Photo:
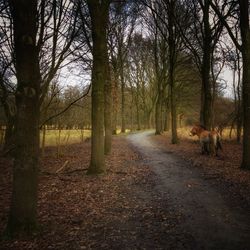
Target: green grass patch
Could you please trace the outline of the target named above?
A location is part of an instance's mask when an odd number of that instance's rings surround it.
[[[84,141],[85,139],[90,137],[91,135],[91,130],[78,130],[74,129],[76,130],[46,130],[45,139],[45,146],[50,146],[67,145],[76,143],[80,143]],[[40,145],[42,145],[43,137],[43,131],[41,131],[40,134]]]

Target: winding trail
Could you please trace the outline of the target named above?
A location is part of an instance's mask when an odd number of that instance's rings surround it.
[[[150,136],[154,133],[151,131],[141,132],[143,133],[132,134],[127,137],[130,142],[143,157],[145,163],[150,166],[157,176],[157,190],[168,194],[170,198],[170,207],[179,212],[184,216],[184,223],[181,225],[182,229],[189,232],[195,240],[196,244],[196,249],[235,249],[239,250],[250,249],[250,211],[245,209],[239,204],[238,205],[232,204],[228,198],[228,194],[225,195],[225,190],[222,190],[218,184],[215,185],[210,179],[205,177],[201,170],[193,168],[187,163],[170,153],[158,147],[155,143],[150,140]]]

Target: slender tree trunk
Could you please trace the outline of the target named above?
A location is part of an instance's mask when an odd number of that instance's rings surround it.
[[[240,0],[240,22],[242,42],[242,47],[243,69],[243,94],[242,98],[243,102],[243,154],[242,159],[241,168],[250,170],[250,38],[249,15],[249,5],[248,1],[244,0]]]
[[[162,92],[164,92],[158,89],[158,96],[156,104],[155,113],[155,133],[156,135],[160,135],[162,132]],[[158,87],[159,89],[159,86]]]
[[[4,138],[4,151],[7,151],[11,149],[11,147],[14,147],[14,137],[13,139],[14,133],[14,129],[15,121],[14,117],[10,117],[6,119],[8,120],[7,121],[6,128]]]
[[[211,0],[205,0],[204,3],[203,11],[204,17],[204,38],[203,51],[202,72],[202,80],[201,99],[201,103],[200,122],[206,129],[210,130],[212,126],[212,101],[211,84],[210,80],[211,58],[211,39],[212,41],[211,34],[211,28],[209,22],[209,5],[210,7],[209,1]]]
[[[236,139],[237,143],[240,143],[241,141],[242,120],[242,109],[240,85],[241,85],[241,69],[239,66],[239,56],[237,52],[238,64],[236,60],[234,62],[233,81],[234,99],[235,104],[236,122]],[[238,73],[237,87],[236,85],[236,70]]]
[[[46,134],[46,126],[45,124],[42,128],[42,139],[41,152],[41,156],[44,157],[45,153],[45,148]]]
[[[104,119],[105,125],[105,153],[106,155],[110,154],[111,150],[112,136],[112,88],[111,81],[109,64],[108,55],[108,50],[106,49],[106,72],[105,91],[105,111],[104,115],[105,115]]]
[[[158,53],[158,34],[157,29],[156,27],[156,31],[154,39],[155,39],[154,44],[154,60],[155,70],[157,89],[157,98],[155,108],[155,135],[160,135],[162,132],[162,112],[163,92],[162,81],[160,78],[159,62]]]
[[[131,104],[130,109],[130,130],[132,133],[134,125],[133,112],[133,107]]]
[[[91,18],[92,29],[93,51],[92,83],[92,111],[91,115],[92,125],[91,148],[91,160],[89,168],[87,174],[100,174],[105,172],[104,153],[104,86],[106,79],[106,66],[107,60],[106,55],[107,51],[107,30],[109,7],[109,1],[105,0],[101,1],[97,0],[88,0],[87,2]]]
[[[177,144],[178,142],[177,129],[177,120],[176,105],[175,86],[175,82],[174,75],[175,71],[176,51],[175,41],[174,34],[174,17],[175,5],[173,0],[171,0],[169,4],[169,10],[168,14],[169,22],[169,36],[168,40],[169,52],[169,75],[170,95],[170,99],[171,119],[171,128],[172,140],[172,144]]]
[[[7,152],[11,152],[14,147],[14,134],[16,110],[16,105],[14,101],[12,103],[10,99],[8,102],[8,97],[6,93],[3,93],[4,96],[1,101],[2,101],[2,103],[4,111],[7,121],[6,128],[4,136],[4,151]]]
[[[31,0],[9,0],[13,20],[14,38],[14,47],[17,78],[17,86],[16,101],[17,109],[15,129],[15,143],[16,147],[14,160],[13,181],[13,185],[11,203],[7,231],[12,236],[17,234],[24,233],[32,234],[37,227],[37,198],[38,176],[39,140],[39,107],[40,85],[41,79],[39,65],[39,52],[36,46],[37,24],[37,1]]]
[[[169,131],[170,127],[170,123],[169,114],[168,108],[165,108],[165,115],[164,126],[164,130],[165,132]]]
[[[113,105],[112,114],[113,118],[112,123],[113,130],[112,128],[112,134],[115,135],[117,134],[117,124],[118,108],[118,80],[117,73],[115,70],[113,78],[114,77],[112,92],[112,101]]]
[[[5,131],[1,125],[0,132],[0,143],[2,147],[4,143],[4,141]]]
[[[171,138],[172,144],[176,144],[178,143],[177,126],[177,119],[176,108],[175,95],[174,88],[173,84],[170,84],[170,94],[171,116],[171,128],[172,140]]]
[[[162,132],[162,111],[163,95],[163,91],[162,82],[159,76],[158,64],[158,60],[156,55],[155,57],[156,70],[157,86],[157,90],[158,94],[156,103],[155,108],[155,135],[160,135]],[[157,53],[156,50],[155,53]]]
[[[141,126],[140,113],[140,105],[139,101],[140,103],[139,90],[140,92],[139,87],[140,87],[138,81],[139,81],[137,78],[136,83],[135,97],[136,109],[136,116],[137,126],[137,130],[141,130]]]
[[[121,76],[120,74],[121,80],[121,124],[122,122],[121,127],[121,132],[124,133],[125,133],[126,128],[125,121],[125,84],[124,75],[123,68],[119,71],[121,71]]]
[[[237,142],[240,143],[241,141],[242,125],[242,106],[241,89],[240,87],[241,83],[241,77],[240,79],[241,74],[239,71],[238,77],[238,81],[237,92],[236,97],[237,95]],[[240,67],[237,69],[240,70]]]
[[[60,158],[61,154],[61,132],[62,128],[63,127],[59,126],[58,131],[57,146],[57,158]]]
[[[136,112],[137,126],[137,130],[141,130],[140,116],[139,107],[137,106],[139,106],[137,102],[136,108]]]

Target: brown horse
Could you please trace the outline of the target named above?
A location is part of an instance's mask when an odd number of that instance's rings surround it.
[[[221,141],[220,143],[220,138],[219,134],[215,130],[211,131],[206,130],[203,126],[199,125],[195,125],[190,132],[190,136],[194,136],[197,135],[201,144],[202,148],[202,154],[206,153],[209,154],[210,152],[214,154],[214,152],[217,157],[218,155],[218,149],[221,149],[222,151]]]

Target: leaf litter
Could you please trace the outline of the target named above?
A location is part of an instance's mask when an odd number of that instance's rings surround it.
[[[29,239],[16,239],[12,241],[0,241],[0,249],[23,249],[120,249],[192,249],[193,238],[186,232],[182,232],[179,227],[182,219],[180,214],[168,207],[168,193],[159,193],[155,188],[157,179],[154,173],[141,160],[141,156],[134,151],[124,137],[115,137],[113,141],[112,154],[106,158],[107,174],[99,176],[90,176],[86,175],[90,157],[90,142],[65,146],[61,150],[61,154],[58,159],[56,148],[48,147],[44,157],[41,161],[41,167],[39,185],[38,214],[38,220],[41,226],[41,231],[37,236]],[[11,160],[0,158],[0,191],[0,233],[4,231],[7,221],[11,192],[11,172],[12,164]]]

